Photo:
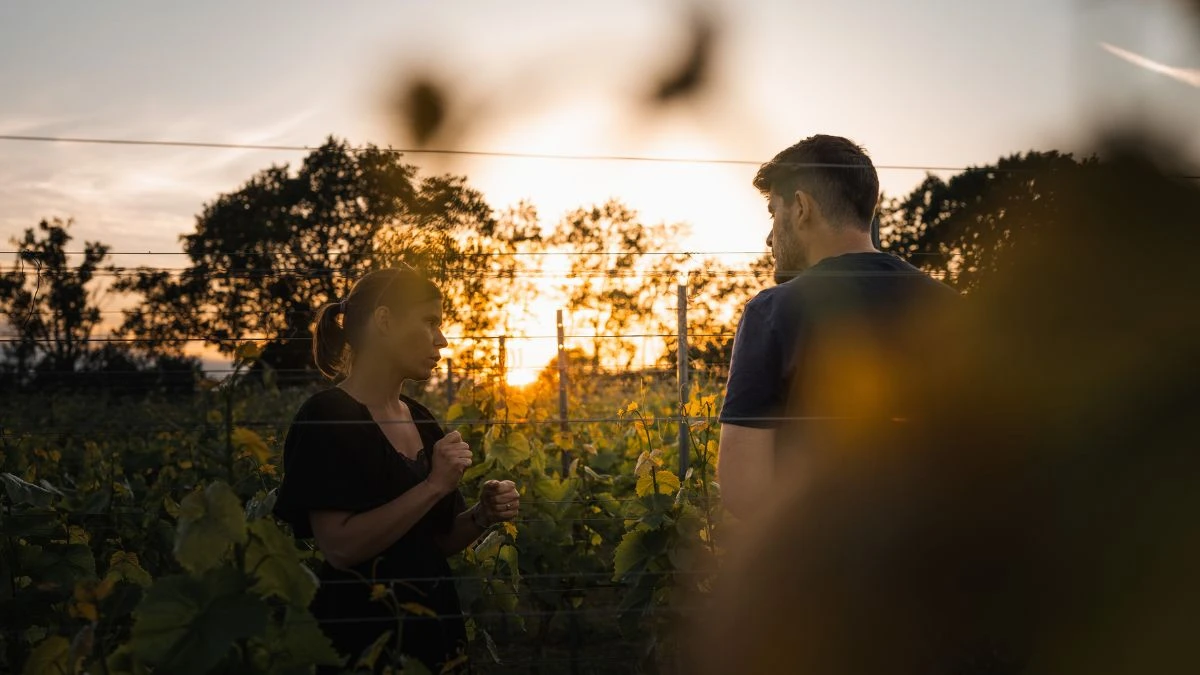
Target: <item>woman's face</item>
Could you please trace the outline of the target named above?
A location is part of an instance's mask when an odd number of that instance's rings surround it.
[[[388,312],[382,326],[387,350],[391,355],[394,363],[405,379],[427,380],[437,367],[441,357],[440,350],[449,344],[442,332],[442,303],[439,298],[417,304],[398,312]]]

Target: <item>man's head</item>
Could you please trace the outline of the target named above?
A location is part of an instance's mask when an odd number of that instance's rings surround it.
[[[787,148],[759,169],[753,184],[767,199],[773,223],[767,242],[775,257],[775,277],[778,282],[786,281],[823,258],[861,248],[861,237],[870,242],[871,225],[879,199],[879,181],[874,165],[864,149],[846,138],[827,135],[815,135]]]

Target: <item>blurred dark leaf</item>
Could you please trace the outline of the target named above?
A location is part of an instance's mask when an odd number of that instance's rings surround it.
[[[653,102],[664,104],[680,98],[696,94],[704,85],[711,73],[716,35],[715,23],[712,16],[706,13],[697,11],[692,20],[689,39],[689,46],[683,60],[659,84],[653,96]]]
[[[411,134],[418,145],[426,145],[444,125],[446,117],[446,98],[442,88],[430,81],[422,78],[411,83],[401,95],[399,106]]]

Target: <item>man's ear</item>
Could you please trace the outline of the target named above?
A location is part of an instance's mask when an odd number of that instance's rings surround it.
[[[818,214],[819,210],[817,203],[810,193],[797,189],[794,195],[793,203],[795,223],[803,228],[809,227]]]

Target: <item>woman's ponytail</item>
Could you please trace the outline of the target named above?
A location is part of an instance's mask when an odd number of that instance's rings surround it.
[[[314,324],[312,345],[314,362],[319,371],[327,378],[334,379],[342,374],[347,343],[346,332],[342,323],[338,320],[344,305],[336,302],[327,304],[318,309]]]

